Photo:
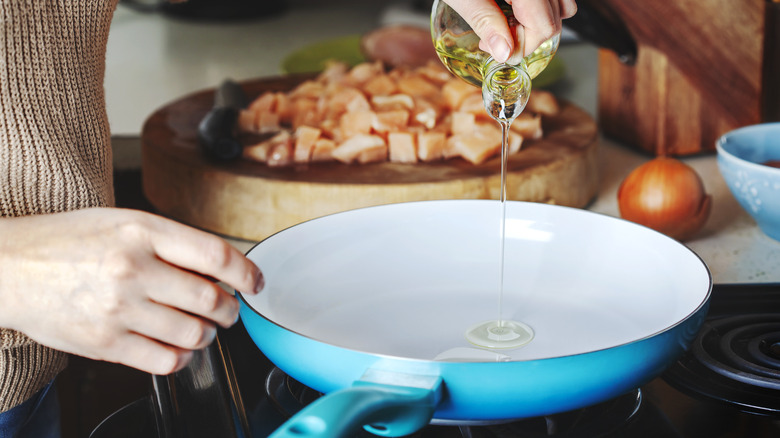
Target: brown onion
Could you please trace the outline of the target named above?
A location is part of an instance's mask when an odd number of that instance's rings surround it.
[[[617,197],[621,217],[628,220],[648,227],[681,241],[690,237],[702,227],[709,215],[711,207],[711,196],[706,193],[699,175],[688,165],[676,159],[665,157],[658,157],[634,169],[620,185]]]

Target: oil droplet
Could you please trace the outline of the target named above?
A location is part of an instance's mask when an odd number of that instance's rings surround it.
[[[501,349],[518,348],[530,342],[534,336],[534,332],[532,328],[526,324],[515,321],[508,321],[492,320],[471,327],[466,333],[466,337],[468,341],[477,346],[491,348]]]

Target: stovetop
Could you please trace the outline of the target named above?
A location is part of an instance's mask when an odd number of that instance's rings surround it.
[[[570,438],[748,438],[780,438],[780,284],[758,285],[735,284],[714,286],[708,318],[688,352],[661,376],[641,388],[609,401],[576,411],[506,423],[474,425],[431,425],[412,436],[421,438],[498,438],[511,437],[528,438],[547,437]],[[191,367],[173,375],[154,377],[155,393],[128,406],[106,419],[92,434],[91,438],[154,437],[266,437],[291,415],[321,395],[285,375],[260,353],[241,325],[219,333],[217,344],[195,359]],[[365,438],[375,436],[361,431],[356,437]]]

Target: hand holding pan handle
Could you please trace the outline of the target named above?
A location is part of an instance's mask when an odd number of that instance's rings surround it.
[[[368,369],[362,378],[351,386],[328,394],[308,405],[270,435],[269,438],[332,438],[349,436],[361,427],[377,435],[391,437],[405,436],[415,432],[425,426],[430,422],[441,396],[442,381],[440,377],[411,375]]]

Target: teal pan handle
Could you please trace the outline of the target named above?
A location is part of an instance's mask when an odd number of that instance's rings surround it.
[[[271,434],[269,438],[331,438],[344,437],[354,433],[361,427],[377,435],[389,437],[397,437],[411,434],[428,424],[431,420],[439,398],[438,393],[441,379],[434,388],[421,388],[381,384],[358,381],[353,386],[327,394],[304,408]]]

